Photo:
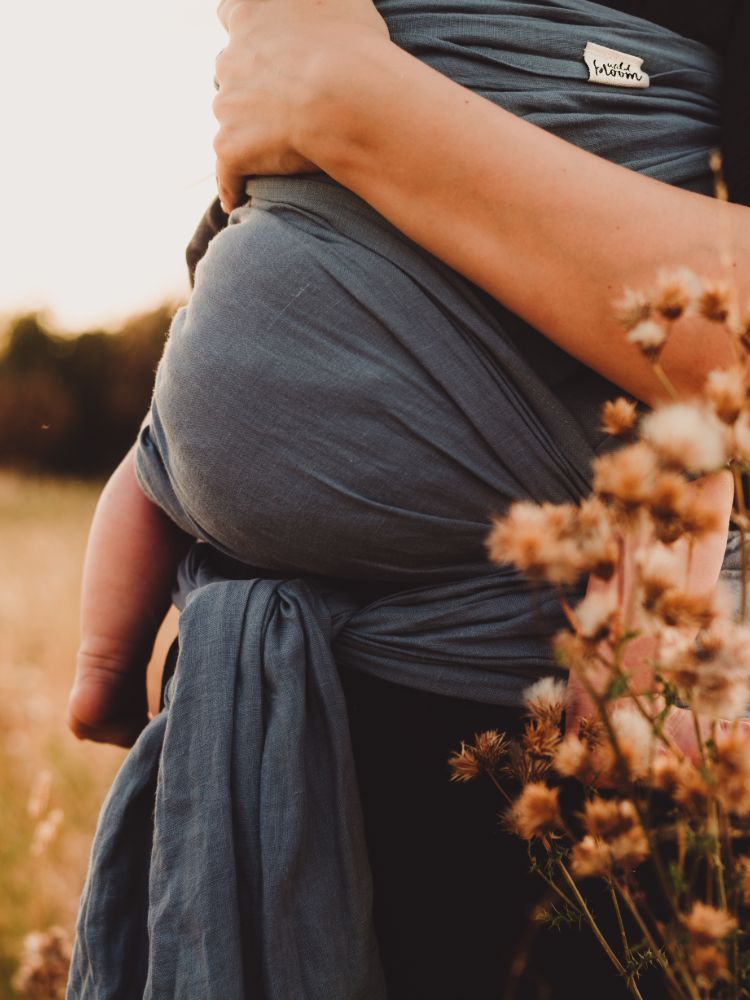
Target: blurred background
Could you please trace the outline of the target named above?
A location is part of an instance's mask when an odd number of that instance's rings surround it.
[[[98,810],[125,751],[76,741],[64,727],[65,703],[73,672],[78,633],[78,590],[86,532],[102,482],[130,445],[148,404],[154,372],[174,310],[189,291],[183,250],[213,194],[213,60],[224,41],[213,3],[193,0],[130,0],[125,5],[78,0],[24,4],[8,1],[0,13],[0,491],[0,998],[61,996],[61,981]],[[160,635],[151,676],[152,698],[157,696],[160,664],[176,625],[171,617]]]

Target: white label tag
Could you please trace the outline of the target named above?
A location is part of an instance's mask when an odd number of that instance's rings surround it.
[[[589,82],[611,86],[642,89],[650,87],[649,75],[642,70],[643,59],[638,57],[609,48],[593,42],[588,42],[584,51],[584,59],[589,71]]]

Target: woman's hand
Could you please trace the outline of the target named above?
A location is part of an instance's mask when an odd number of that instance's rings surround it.
[[[220,127],[213,144],[217,155],[217,180],[222,207],[227,211],[244,202],[245,177],[255,174],[289,174],[314,171],[316,166],[300,152],[297,138],[303,116],[310,103],[323,97],[320,86],[346,87],[346,80],[337,76],[339,56],[367,36],[388,40],[388,29],[370,0],[222,0],[217,14],[229,33],[229,43],[216,60],[216,79],[219,89],[213,108]]]

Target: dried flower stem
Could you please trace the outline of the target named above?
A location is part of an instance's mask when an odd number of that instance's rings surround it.
[[[631,993],[640,1000],[644,1000],[637,987],[628,977],[625,969],[607,942],[599,928],[593,915],[589,909],[574,880],[562,861],[558,859],[557,864],[562,876],[568,884],[595,936],[610,960],[618,972],[625,980]]]
[[[632,953],[623,921],[622,915],[614,886],[611,880],[607,880],[608,888],[619,930],[624,954],[626,962],[630,965],[632,958]],[[628,980],[628,988],[631,984],[635,985],[635,980],[632,974]]]
[[[747,511],[745,501],[741,470],[736,464],[732,463],[735,496],[740,516],[738,520],[740,533],[741,549],[741,595],[740,608],[738,614],[738,620],[744,623],[747,613],[747,598],[748,558],[746,541]]]
[[[680,998],[690,997],[696,1000],[698,995],[693,986],[691,977],[686,973],[682,961],[675,955],[675,964],[685,981],[684,985],[678,980],[671,968],[669,962],[664,960],[661,950],[648,926],[642,916],[625,883],[617,882],[617,889],[643,934],[657,961]]]
[[[659,360],[652,362],[652,369],[657,379],[668,395],[674,401],[680,401],[680,396],[673,384],[664,371]]]

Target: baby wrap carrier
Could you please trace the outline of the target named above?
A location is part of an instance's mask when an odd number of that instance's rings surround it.
[[[103,807],[81,904],[68,998],[190,1000],[380,1000],[386,996],[372,926],[370,881],[339,671],[353,669],[424,690],[508,705],[539,675],[556,671],[547,640],[563,624],[553,594],[529,589],[512,570],[489,566],[483,546],[490,515],[517,498],[576,500],[587,490],[590,462],[602,439],[594,428],[598,406],[614,388],[543,340],[536,332],[397,232],[362,201],[323,176],[253,180],[251,206],[237,211],[198,268],[194,296],[176,318],[157,379],[150,420],[139,441],[137,468],[143,488],[184,529],[205,540],[189,553],[179,579],[180,655],[163,711],[148,725],[128,757]],[[386,0],[378,5],[396,42],[439,70],[515,113],[591,151],[673,184],[709,192],[708,151],[718,143],[718,67],[712,51],[665,28],[580,0]],[[639,89],[591,83],[583,54],[589,41],[642,59],[651,86]]]

